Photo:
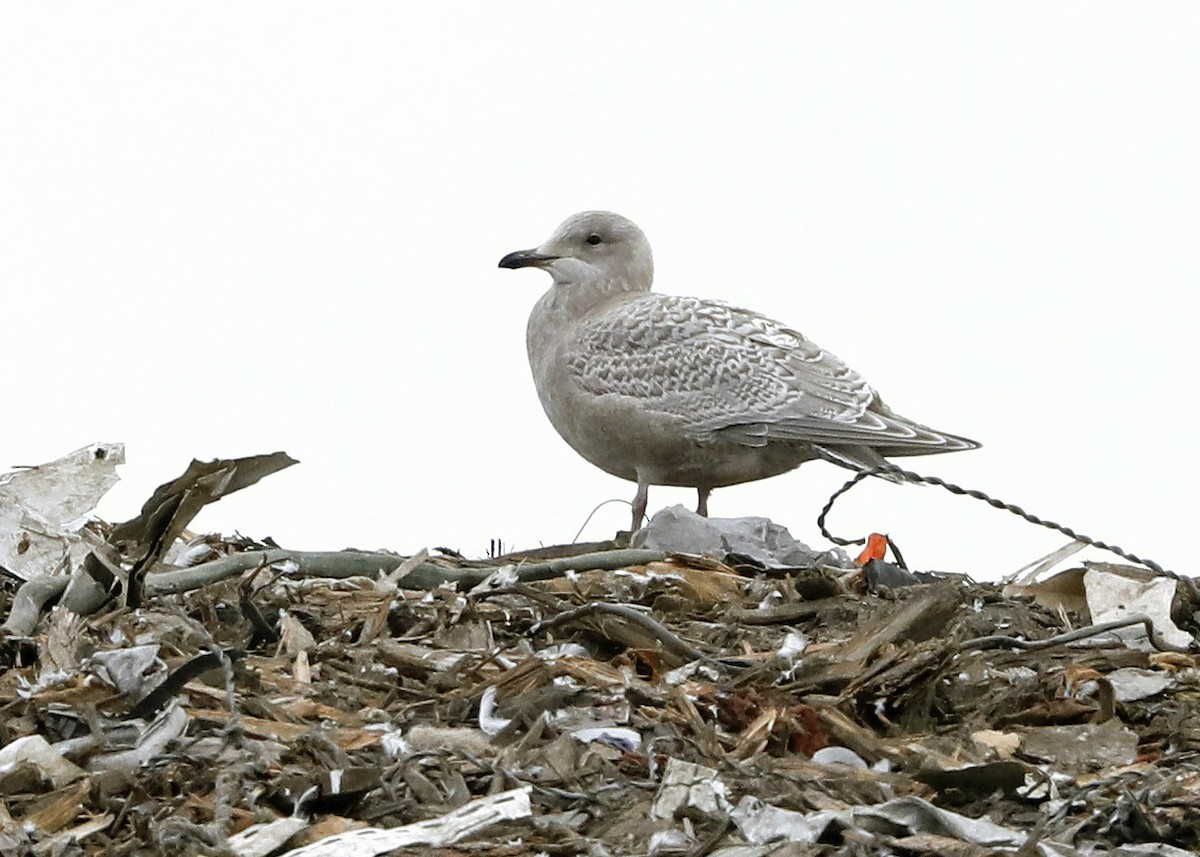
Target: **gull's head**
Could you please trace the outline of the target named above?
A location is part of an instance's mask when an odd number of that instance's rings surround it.
[[[574,215],[561,224],[551,237],[537,248],[509,253],[500,260],[499,267],[506,268],[538,267],[550,273],[556,285],[603,284],[624,291],[649,291],[653,276],[653,265],[650,247],[645,235],[633,222],[615,213],[602,211],[590,211]]]

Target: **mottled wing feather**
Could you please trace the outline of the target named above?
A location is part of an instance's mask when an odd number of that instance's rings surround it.
[[[909,450],[964,449],[973,444],[921,427],[892,413],[860,376],[835,356],[787,327],[761,315],[720,302],[651,293],[581,323],[566,360],[582,388],[594,394],[635,399],[641,408],[680,417],[687,433],[699,439],[723,438],[751,446],[763,446],[773,440],[888,447],[894,455]]]

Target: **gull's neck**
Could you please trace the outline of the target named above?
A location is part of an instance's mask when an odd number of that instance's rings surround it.
[[[539,302],[539,308],[549,313],[576,319],[608,305],[621,303],[649,292],[649,284],[637,283],[625,278],[611,278],[583,283],[557,281]]]

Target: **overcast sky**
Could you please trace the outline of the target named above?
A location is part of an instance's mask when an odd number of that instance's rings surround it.
[[[111,521],[131,517],[154,486],[177,475],[190,460],[285,450],[303,462],[203,512],[195,526],[274,539],[299,549],[452,547],[479,556],[493,537],[518,547],[570,541],[597,502],[632,498],[635,487],[592,468],[559,439],[540,410],[524,353],[525,318],[550,281],[543,272],[497,270],[502,254],[537,245],[573,211],[614,209],[640,224],[654,247],[659,291],[722,298],[776,316],[849,362],[903,415],[983,442],[981,451],[905,461],[1194,574],[1197,330],[1200,271],[1200,6],[1190,3],[713,4],[679,3],[157,4],[7,4],[0,17],[0,271],[8,384],[0,430],[0,469],[46,461],[97,440],[125,442],[128,462],[99,512]],[[844,499],[830,522],[843,535],[889,530],[913,565],[988,577],[1009,572],[1066,542],[971,500],[873,480]],[[816,461],[786,476],[713,493],[714,516],[767,515],[818,546],[815,515],[848,473]],[[628,524],[628,505],[608,504],[595,515],[582,538],[604,539]],[[653,488],[649,509],[695,500],[692,490]]]

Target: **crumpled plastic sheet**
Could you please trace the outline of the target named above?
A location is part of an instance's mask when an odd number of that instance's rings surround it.
[[[796,812],[771,805],[754,796],[744,796],[735,806],[731,806],[727,789],[715,769],[671,758],[667,764],[659,791],[651,808],[652,817],[671,820],[680,809],[687,807],[706,813],[727,813],[749,843],[759,845],[781,840],[808,844],[815,843],[832,824],[894,834],[897,827],[909,833],[931,833],[950,837],[974,844],[997,847],[1020,847],[1027,838],[1025,833],[1008,829],[985,819],[975,819],[939,808],[924,800],[910,796],[897,798],[875,806],[862,806],[843,811]]]
[[[87,542],[82,532],[88,516],[103,496],[119,479],[115,468],[125,462],[124,445],[119,443],[95,443],[48,463],[0,474],[0,565],[23,579],[56,572],[66,560],[74,567],[95,546]]]
[[[735,806],[731,806],[728,791],[715,769],[671,758],[667,763],[662,782],[651,809],[651,817],[671,820],[684,807],[710,814],[727,813],[745,839],[754,846],[782,840],[810,845],[817,842],[831,825],[880,832],[932,833],[979,845],[998,847],[1020,847],[1028,837],[1025,833],[1008,829],[985,819],[975,819],[939,808],[924,800],[910,796],[897,798],[875,806],[861,806],[842,811],[824,811],[804,813],[773,806],[754,796],[744,796]]]
[[[828,565],[852,569],[853,564],[845,553],[839,549],[816,551],[796,540],[786,528],[764,517],[705,518],[679,504],[663,509],[655,514],[648,525],[634,534],[631,541],[631,547],[671,552],[724,554],[734,553],[750,557],[768,567],[817,567]]]
[[[785,841],[806,844],[815,843],[832,823],[847,827],[850,821],[849,813],[826,811],[811,813],[802,813],[773,806],[753,796],[744,796],[730,813],[730,817],[744,837],[753,844],[764,844],[770,842]]]
[[[1019,847],[1025,842],[1026,834],[1003,827],[984,819],[974,819],[939,808],[921,799],[909,796],[894,799],[875,806],[855,807],[846,811],[795,812],[766,804],[756,797],[745,796],[729,814],[744,837],[754,845],[783,840],[807,844],[815,843],[830,825],[863,829],[873,832],[896,833],[896,827],[907,833],[932,833],[979,845],[998,847]]]
[[[931,833],[950,837],[980,845],[999,847],[1021,847],[1027,838],[1027,833],[1008,829],[985,819],[974,819],[937,807],[922,799],[910,795],[888,801],[877,806],[857,807],[851,811],[853,821],[866,830],[887,830],[886,826],[880,827],[874,822],[881,821],[887,824],[900,826],[911,833]]]
[[[51,746],[42,735],[26,735],[18,738],[0,748],[0,776],[24,764],[31,764],[56,788],[60,788],[84,776],[84,771],[63,756],[58,748]]]
[[[1130,667],[1113,670],[1105,675],[1113,687],[1118,702],[1129,702],[1155,696],[1174,686],[1178,682],[1171,674],[1161,671],[1147,670]]]
[[[285,852],[283,857],[371,857],[404,847],[418,845],[441,846],[449,845],[499,822],[529,817],[532,813],[531,785],[474,800],[442,816],[391,829],[361,828],[336,834],[308,845]],[[229,848],[242,857],[255,857],[267,853],[247,845],[258,832],[251,828],[229,839]]]
[[[1140,578],[1089,568],[1083,575],[1084,588],[1093,623],[1099,624],[1124,618],[1133,614],[1144,613],[1150,617],[1156,630],[1168,644],[1185,650],[1194,642],[1192,636],[1175,625],[1171,618],[1171,606],[1178,583],[1166,576],[1149,576]],[[1155,650],[1141,626],[1132,626],[1112,632],[1128,646],[1146,651]]]
[[[155,644],[144,644],[117,649],[95,652],[90,658],[94,670],[105,680],[123,694],[135,698],[143,696],[155,687],[168,673],[166,665],[159,657],[159,646]]]
[[[652,817],[662,819],[673,819],[677,811],[687,806],[709,814],[729,811],[730,805],[726,786],[718,777],[715,769],[681,760],[673,757],[668,759],[661,783],[650,811]]]

